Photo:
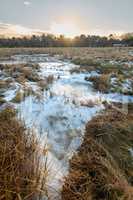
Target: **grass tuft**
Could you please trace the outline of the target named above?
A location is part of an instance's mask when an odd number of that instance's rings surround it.
[[[91,81],[92,82],[95,89],[101,92],[105,92],[108,93],[110,88],[110,75],[106,75],[104,74],[100,76],[93,76],[89,78],[88,77],[88,81]]]
[[[46,186],[46,180],[47,174],[46,170],[42,164],[40,148],[39,143],[35,136],[33,132],[26,131],[25,126],[15,118],[16,112],[11,108],[9,107],[0,112],[0,200],[17,200],[26,199],[24,200],[40,199],[47,195]]]
[[[127,116],[115,110],[110,109],[102,115],[96,117],[89,122],[86,127],[86,130],[83,142],[77,153],[74,155],[70,161],[70,166],[69,175],[65,178],[65,182],[63,186],[62,193],[62,200],[76,200],[78,199],[83,200],[132,200],[133,198],[132,176],[133,168],[133,160],[128,149],[133,146],[132,142],[133,142],[132,134],[133,128],[132,123],[131,123],[133,119],[131,113]]]

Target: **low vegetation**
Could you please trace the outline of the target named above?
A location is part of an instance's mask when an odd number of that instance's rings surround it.
[[[92,66],[97,67],[101,64],[99,62],[91,59],[86,59],[88,58],[84,59],[86,58],[83,59],[79,57],[78,58],[72,59],[72,62],[77,65],[88,66]]]
[[[133,147],[133,137],[132,133],[133,129],[133,115],[130,113],[126,115],[120,112],[113,109],[106,110],[106,112],[99,116],[95,117],[92,121],[88,122],[83,142],[77,153],[74,155],[70,161],[70,166],[69,175],[66,177],[62,192],[62,199],[67,200],[71,199],[74,200],[78,199],[83,200],[133,200],[133,186],[132,188],[133,180],[133,158],[129,150]]]
[[[123,75],[113,73],[108,74],[104,73],[106,74],[102,74],[98,76],[93,76],[87,77],[86,75],[85,80],[88,81],[89,81],[93,83],[93,85],[94,89],[95,89],[101,92],[108,93],[112,92],[115,93],[119,93],[127,95],[133,95],[133,81],[131,77],[129,78],[127,78]]]
[[[24,94],[20,91],[19,90],[16,94],[16,95],[12,100],[12,102],[16,103],[20,103],[24,98]]]
[[[95,89],[101,92],[105,92],[105,93],[109,92],[110,88],[110,76],[108,75],[102,75],[100,76],[93,76],[88,79],[88,81],[94,82],[93,83],[93,85]]]
[[[0,89],[5,89],[9,87],[10,82],[7,80],[0,80]]]
[[[36,97],[36,93],[49,89],[49,85],[53,83],[54,79],[54,77],[55,76],[51,75],[44,77],[42,77],[40,73],[40,67],[38,64],[34,64],[28,63],[30,64],[24,64],[0,65],[0,67],[4,80],[0,80],[0,88],[1,92],[3,95],[4,97],[4,92],[6,92],[6,89],[12,90],[18,87],[19,87],[18,91],[16,93],[15,97],[12,99],[10,100],[14,103],[19,103],[25,99],[25,97],[26,97],[30,95],[35,95]],[[4,102],[4,100],[2,97],[0,100],[0,101],[1,106]],[[34,86],[35,84],[35,88]]]
[[[82,144],[79,148],[70,161],[70,168],[69,173],[65,180],[62,190],[62,200],[132,200],[133,198],[133,120],[133,104],[124,105],[128,110],[124,113],[119,109],[123,106],[117,103],[110,105],[104,101],[105,111],[87,123],[85,133]],[[26,130],[25,125],[16,119],[14,109],[8,107],[0,112],[0,200],[21,200],[42,199],[49,195],[46,188],[47,174],[46,163],[42,163],[42,152],[46,153],[46,148],[42,149],[32,130]],[[19,54],[47,53],[51,55],[57,55],[61,59],[68,59],[77,65],[70,73],[78,73],[82,72],[86,74],[85,80],[92,82],[95,90],[105,93],[114,92],[133,95],[133,64],[133,56],[129,55],[129,51],[133,51],[133,48],[41,48],[31,48],[27,49],[0,49],[0,59],[9,59],[11,55]],[[41,77],[40,70],[40,66],[36,64],[17,64],[12,65],[0,65],[1,72],[4,79],[0,79],[0,92],[3,92],[0,96],[0,106],[6,102],[4,99],[4,92],[11,87],[17,90],[15,97],[11,101],[14,103],[19,103],[29,95],[34,95],[39,100],[43,100],[43,91],[49,89],[49,85],[53,83],[54,79],[53,75]],[[92,107],[100,103],[90,100],[82,100],[80,103],[81,106]],[[91,76],[86,73],[93,72]],[[17,83],[14,85],[10,83]],[[5,105],[0,108],[3,109]]]
[[[50,76],[43,78],[45,79],[39,79],[41,80],[37,82],[38,85],[42,90],[47,89],[48,89],[49,85],[53,83],[54,79],[54,76],[52,75],[48,75]]]
[[[1,65],[1,68],[2,72],[6,74],[6,76],[12,77],[13,78],[20,81],[17,82],[23,83],[22,82],[27,80],[32,81],[38,81],[39,79],[39,77],[37,73],[39,69],[39,66],[36,64],[15,64],[11,65]]]
[[[0,106],[5,103],[6,103],[6,100],[2,97],[0,97]]]
[[[0,112],[0,200],[22,200],[40,199],[44,198],[47,194],[46,185],[47,171],[44,163],[42,166],[42,156],[39,142],[33,132],[29,131],[26,131],[25,127],[22,122],[20,122],[15,118],[16,113],[13,108],[8,107]],[[42,151],[45,152],[45,150]]]
[[[42,54],[59,55],[63,58],[71,59],[73,60],[78,58],[90,60],[94,60],[103,61],[103,60],[107,61],[111,60],[116,61],[121,61],[126,62],[133,61],[133,58],[131,54],[128,53],[133,51],[133,48],[131,47],[124,47],[118,48],[114,47],[108,48],[70,48],[56,48],[50,47],[52,48],[0,48],[0,59],[3,60],[11,58],[9,57],[16,54],[30,54],[28,55],[37,54]]]

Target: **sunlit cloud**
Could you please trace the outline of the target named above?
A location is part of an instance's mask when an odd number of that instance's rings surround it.
[[[11,37],[26,36],[30,36],[34,34],[39,35],[41,35],[42,33],[46,33],[48,32],[43,30],[37,29],[33,29],[25,27],[21,25],[17,25],[4,23],[0,22],[0,35],[7,37]]]
[[[24,5],[27,6],[28,6],[32,3],[28,1],[24,1]]]
[[[83,34],[88,35],[92,35],[109,36],[110,34],[114,34],[117,39],[118,36],[118,38],[122,35],[126,33],[126,31],[118,30],[108,30],[94,29],[86,30],[80,29],[80,27],[75,24],[71,23],[55,23],[55,22],[50,26],[49,30],[45,30],[35,29],[30,28],[17,24],[12,24],[4,23],[0,22],[0,36],[9,37],[14,37],[31,36],[35,34],[35,35],[50,34],[54,34],[58,36],[61,35],[65,35],[63,36],[72,38],[79,35]]]
[[[107,36],[109,36],[111,34],[115,34],[117,38],[118,37],[122,35],[122,34],[126,33],[126,31],[120,30],[106,30],[102,29],[98,28],[100,29],[92,29],[88,31],[88,34],[93,35]]]

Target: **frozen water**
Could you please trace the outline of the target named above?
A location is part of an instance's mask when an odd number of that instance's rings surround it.
[[[40,55],[17,55],[12,57],[12,61],[21,63],[34,62],[38,63],[40,66],[40,70],[39,74],[42,78],[51,75],[53,75],[55,79],[48,90],[41,93],[42,98],[39,99],[32,95],[26,97],[24,101],[16,105],[17,110],[18,109],[22,119],[23,119],[28,127],[35,127],[41,135],[47,137],[48,147],[49,145],[48,162],[48,166],[51,172],[48,183],[50,187],[56,187],[56,189],[61,187],[62,180],[63,176],[67,173],[69,161],[69,159],[81,143],[85,125],[87,121],[93,119],[91,118],[104,108],[102,101],[115,102],[133,102],[133,97],[120,94],[116,93],[104,94],[94,91],[93,86],[91,83],[85,80],[85,77],[99,75],[98,73],[94,71],[90,73],[80,73],[71,74],[70,71],[73,68],[78,67],[68,61],[62,61],[55,57],[50,57],[47,55],[38,54]],[[18,85],[15,89],[5,91],[5,97],[8,102],[12,99],[18,88]],[[32,82],[26,82],[25,85],[32,87],[33,91],[39,90],[37,84]],[[91,107],[89,104],[91,101]]]

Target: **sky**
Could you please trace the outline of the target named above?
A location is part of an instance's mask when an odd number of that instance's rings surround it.
[[[121,34],[127,32],[133,32],[133,0],[0,0],[0,33],[7,34],[5,33],[12,34],[16,32],[24,34],[26,33],[39,32],[43,31],[55,34],[63,34],[69,37],[81,34],[94,34],[107,35],[112,33]]]

